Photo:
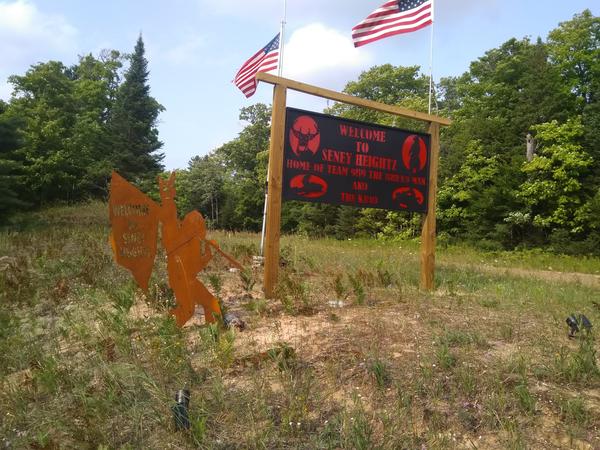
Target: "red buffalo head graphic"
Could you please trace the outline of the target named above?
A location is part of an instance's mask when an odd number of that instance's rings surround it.
[[[422,137],[415,135],[411,135],[405,139],[402,149],[402,160],[405,167],[413,174],[420,172],[425,168],[427,161],[427,148],[424,140]]]
[[[314,154],[317,152],[320,144],[320,132],[316,122],[311,116],[301,116],[296,118],[290,130],[289,135],[290,144],[293,152],[298,156],[308,151]]]

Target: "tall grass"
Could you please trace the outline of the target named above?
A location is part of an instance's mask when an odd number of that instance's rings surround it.
[[[228,309],[244,317],[248,327],[242,332],[204,325],[201,316],[181,330],[167,314],[173,300],[167,281],[164,253],[159,253],[149,293],[143,294],[133,283],[128,272],[115,265],[107,242],[108,228],[105,204],[95,203],[78,207],[63,207],[21,217],[13,228],[0,231],[0,436],[0,445],[9,448],[449,448],[598,447],[599,393],[598,344],[593,333],[568,339],[565,317],[572,313],[585,313],[595,325],[600,323],[600,313],[591,301],[600,298],[600,287],[544,278],[544,274],[513,276],[504,267],[597,273],[600,261],[590,258],[581,261],[539,253],[480,253],[473,249],[449,246],[439,249],[435,293],[419,291],[419,244],[401,241],[310,239],[300,236],[283,236],[284,260],[277,299],[265,299],[261,294],[261,269],[249,270],[259,237],[246,233],[211,232],[220,245],[249,268],[243,274],[227,272],[225,263],[216,259],[201,278]],[[175,431],[171,409],[176,389],[191,390],[190,431]],[[501,270],[479,270],[481,263]]]

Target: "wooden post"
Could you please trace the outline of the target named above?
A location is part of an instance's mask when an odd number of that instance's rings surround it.
[[[434,122],[430,122],[429,127],[429,132],[431,135],[431,150],[429,172],[429,182],[428,209],[424,219],[422,230],[421,257],[421,266],[420,285],[421,289],[432,291],[434,287],[435,257],[436,221],[436,201],[439,155],[439,147],[440,143],[439,134],[440,127],[439,123]]]
[[[448,126],[453,122],[449,119],[356,97],[265,73],[260,71],[255,79],[275,85],[271,129],[271,142],[269,160],[267,216],[266,229],[264,284],[265,297],[269,298],[273,297],[278,275],[282,180],[286,89],[290,89],[311,95],[412,119],[428,122],[431,136],[431,153],[430,157],[428,210],[425,216],[422,231],[421,262],[421,272],[420,285],[422,289],[430,290],[434,289],[436,217],[435,216],[438,167],[439,161],[439,134],[440,126]]]
[[[266,220],[264,273],[263,286],[266,298],[273,298],[278,277],[279,261],[280,227],[282,195],[282,181],[284,138],[286,95],[287,91],[285,86],[276,83],[274,87],[272,113],[269,156],[268,183],[267,216]]]

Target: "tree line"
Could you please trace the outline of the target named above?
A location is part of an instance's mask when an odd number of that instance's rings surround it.
[[[543,247],[566,253],[600,253],[600,19],[586,10],[552,30],[545,39],[513,38],[475,60],[462,76],[442,78],[435,86],[434,104],[437,114],[452,118],[454,124],[442,130],[438,208],[438,228],[441,241],[468,240],[489,249]],[[6,210],[58,200],[72,200],[106,195],[108,176],[112,168],[141,183],[152,179],[161,169],[160,143],[154,124],[162,107],[148,95],[147,72],[140,38],[128,69],[120,79],[123,57],[113,50],[98,57],[86,56],[72,69],[55,62],[33,66],[24,77],[11,77],[16,93],[9,104],[0,105],[0,190],[5,194],[0,204]],[[215,228],[260,231],[262,220],[270,127],[270,108],[262,103],[242,108],[239,118],[247,124],[236,138],[205,155],[192,158],[186,169],[178,170],[178,202],[182,213],[197,208]],[[419,236],[422,215],[320,204],[285,202],[282,213],[282,231],[343,238],[370,236],[390,238]],[[418,68],[388,65],[374,66],[346,85],[344,93],[426,112],[430,80]],[[324,112],[348,118],[421,131],[423,124],[344,104],[335,104]],[[135,71],[133,61],[140,45],[143,64]],[[126,107],[126,103],[138,99],[137,108]],[[5,183],[12,176],[18,183]],[[133,135],[144,138],[126,140]]]
[[[586,10],[551,31],[546,40],[511,39],[471,63],[468,71],[461,76],[443,78],[435,87],[435,103],[438,114],[452,118],[453,124],[442,131],[438,210],[438,229],[441,240],[468,240],[489,249],[544,246],[565,253],[600,253],[600,19]],[[198,208],[220,228],[259,230],[261,225],[269,130],[270,108],[259,104],[242,109],[240,118],[248,123],[238,137],[202,157],[194,158],[180,175],[181,207]],[[419,236],[422,217],[417,214],[319,204],[288,202],[282,206],[282,231],[343,238],[356,236],[409,237]],[[416,67],[380,65],[363,72],[356,81],[348,82],[344,93],[426,112],[430,80]],[[326,113],[348,118],[420,131],[425,131],[420,123],[344,104],[334,104]],[[530,141],[530,152],[527,156],[527,137]]]
[[[158,115],[164,109],[150,94],[147,63],[143,41],[140,35],[132,54],[128,55],[114,50],[104,51],[97,57],[90,55],[80,57],[77,64],[69,67],[58,61],[51,61],[34,65],[23,75],[13,75],[8,79],[14,88],[10,103],[0,102],[0,220],[16,209],[40,207],[60,201],[73,202],[95,197],[105,197],[113,168],[140,185],[148,184],[164,169],[162,163],[163,155],[159,151],[163,144],[159,139],[156,124]]]

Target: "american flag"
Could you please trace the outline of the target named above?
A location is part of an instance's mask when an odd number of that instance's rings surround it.
[[[278,33],[265,47],[261,49],[244,63],[237,73],[234,80],[235,85],[243,92],[246,97],[250,97],[255,93],[257,85],[255,77],[258,72],[268,72],[278,68],[279,58],[279,54],[280,34]]]
[[[374,11],[365,19],[352,29],[352,36],[355,48],[387,37],[399,34],[415,31],[432,24],[433,20],[433,0],[390,0]]]

